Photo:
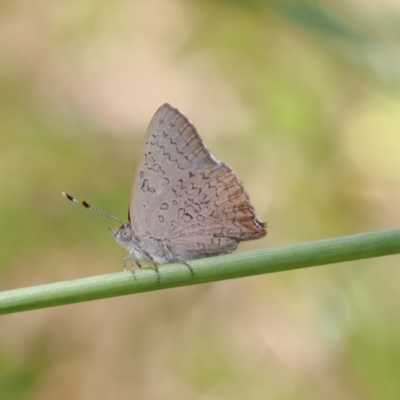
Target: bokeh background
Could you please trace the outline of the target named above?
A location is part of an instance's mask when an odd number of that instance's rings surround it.
[[[400,226],[400,4],[397,0],[297,1],[190,1],[178,0],[122,1],[16,1],[0,5],[0,291],[118,271],[126,251],[115,243],[106,228],[114,223],[65,201],[59,193],[64,190],[125,219],[131,187],[146,127],[156,109],[166,101],[179,108],[193,121],[212,153],[234,169],[245,185],[260,218],[269,222],[267,238],[240,245],[239,252]],[[46,309],[0,317],[0,398],[9,400],[134,399],[400,399],[400,257],[393,256],[361,261]]]

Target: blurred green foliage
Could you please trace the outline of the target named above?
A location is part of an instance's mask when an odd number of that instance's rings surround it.
[[[265,240],[241,245],[242,249],[285,244],[399,226],[400,128],[399,106],[400,58],[400,6],[394,2],[276,1],[198,1],[100,2],[89,1],[52,2],[44,1],[3,3],[0,12],[0,284],[2,290],[117,271],[125,254],[105,229],[111,222],[68,203],[59,195],[63,189],[125,219],[130,191],[146,125],[159,105],[167,101],[190,116],[213,154],[233,168],[243,182],[261,219],[268,221],[269,233]],[[387,258],[128,297],[1,317],[0,327],[0,397],[6,399],[151,399],[168,398],[259,399],[399,399],[398,379],[400,366],[399,257]]]

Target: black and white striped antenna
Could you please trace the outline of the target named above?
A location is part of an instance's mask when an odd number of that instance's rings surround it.
[[[83,206],[86,208],[90,209],[102,215],[113,219],[117,221],[122,224],[123,222],[119,219],[113,215],[109,213],[98,208],[94,207],[90,205],[84,200],[78,200],[65,192],[62,192],[62,195],[70,201]]]

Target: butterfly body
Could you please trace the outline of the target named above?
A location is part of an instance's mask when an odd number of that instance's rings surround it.
[[[148,263],[152,263],[159,265],[169,263],[173,261],[177,261],[169,251],[167,245],[168,239],[157,239],[148,234],[143,236],[139,239],[134,233],[130,222],[123,223],[115,231],[111,229],[110,230],[117,242],[128,250],[132,261],[140,264],[141,262]]]

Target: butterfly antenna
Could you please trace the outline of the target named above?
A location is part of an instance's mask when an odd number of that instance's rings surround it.
[[[62,192],[62,195],[69,200],[80,205],[84,206],[84,207],[92,210],[100,214],[113,219],[117,221],[122,224],[122,221],[113,215],[109,213],[97,208],[90,205],[84,200],[78,200],[70,195],[64,192]]]

